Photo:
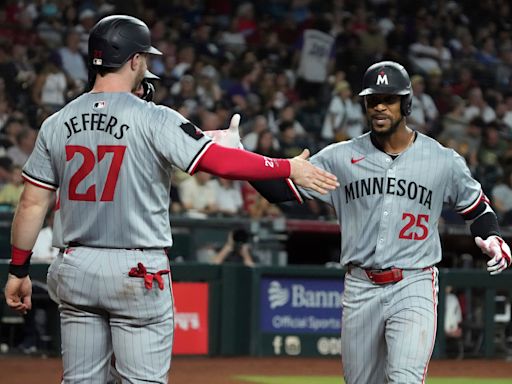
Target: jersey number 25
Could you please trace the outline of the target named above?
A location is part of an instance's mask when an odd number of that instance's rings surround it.
[[[82,201],[96,201],[96,185],[92,184],[84,193],[77,192],[78,185],[92,172],[96,165],[96,157],[93,151],[87,147],[76,145],[68,145],[65,147],[66,155],[66,161],[69,161],[79,154],[83,157],[83,162],[76,172],[71,176],[69,184],[68,195],[69,200]],[[124,157],[126,146],[112,145],[97,145],[97,163],[101,162],[107,153],[112,153],[112,160],[107,175],[105,184],[99,201],[112,201],[114,196],[121,165]]]
[[[424,240],[428,235],[428,228],[425,224],[429,222],[429,215],[423,214],[418,214],[417,217],[413,214],[409,213],[403,213],[402,217],[402,221],[406,221],[405,225],[401,230],[399,234],[399,239],[414,240]]]

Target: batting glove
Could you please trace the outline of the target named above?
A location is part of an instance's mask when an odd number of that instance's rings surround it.
[[[243,149],[240,138],[239,130],[240,116],[239,114],[234,114],[232,118],[228,129],[223,129],[206,131],[202,132],[206,135],[211,137],[216,144],[226,147],[233,148],[238,148]]]
[[[488,255],[491,259],[487,263],[488,267],[487,268],[491,275],[495,275],[501,272],[505,269],[510,265],[512,261],[510,248],[504,241],[501,237],[493,235],[484,240],[480,237],[476,237],[475,240],[476,245],[481,249],[484,254]]]

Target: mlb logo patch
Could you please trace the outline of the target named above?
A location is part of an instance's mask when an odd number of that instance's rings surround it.
[[[93,61],[93,65],[96,65],[101,66],[102,64],[102,59],[98,58],[94,58]]]
[[[106,102],[104,101],[97,101],[99,102],[95,102],[93,106],[94,109],[102,109],[106,106]]]

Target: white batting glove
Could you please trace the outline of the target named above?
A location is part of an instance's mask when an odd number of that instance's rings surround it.
[[[506,269],[510,265],[512,260],[510,248],[501,237],[493,235],[484,240],[480,237],[476,237],[475,240],[476,245],[481,249],[484,254],[488,255],[491,259],[487,263],[488,267],[487,268],[491,275],[495,275],[501,272]]]
[[[243,149],[240,138],[239,130],[240,116],[239,114],[234,114],[230,122],[229,128],[225,129],[206,131],[203,132],[205,135],[210,136],[215,143],[219,145],[231,148],[238,148]]]

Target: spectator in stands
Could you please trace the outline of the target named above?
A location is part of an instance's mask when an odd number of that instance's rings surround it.
[[[300,138],[305,138],[307,134],[306,130],[296,117],[296,106],[290,103],[284,105],[282,109],[280,109],[278,119],[274,123],[276,129],[272,128],[274,133],[277,133],[280,129],[280,125],[285,122],[289,122],[293,129],[296,136]]]
[[[0,188],[0,204],[10,205],[13,209],[17,207],[19,199],[23,190],[23,180],[21,174],[21,167],[17,166],[13,166],[10,171],[9,180],[4,186]]]
[[[217,189],[211,175],[205,172],[197,172],[195,175],[188,178],[181,182],[179,186],[179,193],[184,207],[188,214],[194,217],[203,218],[210,214],[216,213],[218,209],[216,203],[217,199],[216,195]]]
[[[275,137],[270,130],[264,130],[259,133],[256,147],[254,150],[255,153],[269,157],[282,157],[279,149],[275,147]]]
[[[60,13],[56,4],[52,3],[45,3],[40,8],[40,20],[36,28],[39,39],[44,42],[47,48],[52,49],[60,47],[63,41],[62,37],[65,35],[63,25],[60,19]]]
[[[84,57],[86,57],[88,53],[88,43],[89,33],[90,29],[94,26],[96,19],[96,14],[93,10],[89,8],[82,9],[79,14],[78,19],[79,24],[75,26],[75,31],[79,36],[80,40],[79,45],[79,50]]]
[[[249,151],[255,151],[256,147],[258,143],[258,139],[261,132],[269,130],[267,118],[262,115],[256,115],[253,119],[249,121],[246,125],[250,127],[250,131],[242,137],[242,143],[245,149]],[[275,139],[275,147],[278,147],[277,139]]]
[[[464,66],[459,69],[457,77],[457,81],[451,86],[451,92],[456,95],[461,96],[459,97],[466,98],[468,95],[470,90],[478,86],[478,82],[473,78],[473,71],[469,68]]]
[[[255,219],[278,217],[282,216],[282,213],[278,206],[270,203],[257,192],[247,181],[242,184],[242,194],[244,202],[244,211],[247,212],[250,218]]]
[[[407,120],[408,125],[422,133],[431,135],[434,130],[437,123],[438,115],[438,110],[431,96],[425,92],[425,85],[424,78],[420,75],[415,75],[411,77],[412,92],[413,90],[412,108],[411,113]]]
[[[181,105],[185,105],[189,111],[189,115],[193,116],[197,113],[200,105],[200,99],[197,93],[196,88],[196,82],[193,76],[187,74],[182,76],[179,82],[175,83],[171,90],[170,101],[165,102],[168,106],[175,107]]]
[[[40,107],[46,107],[54,112],[60,109],[66,102],[66,94],[68,87],[68,83],[66,75],[60,68],[61,63],[60,56],[56,54],[52,54],[37,76],[32,91],[32,99],[35,104]]]
[[[335,85],[334,92],[327,111],[324,118],[321,137],[328,142],[338,141],[342,141],[356,137],[363,133],[365,119],[360,103],[352,99],[352,91],[348,81],[342,80]]]
[[[507,47],[509,48],[502,49],[500,56],[500,60],[497,65],[494,73],[494,77],[495,83],[499,90],[509,92],[512,87],[512,47]]]
[[[335,44],[335,38],[329,34],[331,27],[330,23],[325,17],[317,17],[314,21],[312,27],[304,30],[302,35],[296,46],[296,55],[294,60],[297,64],[297,79],[296,88],[302,101],[306,101],[310,107],[316,106],[321,107],[324,100],[324,93],[328,76],[334,70]]]
[[[453,289],[451,286],[447,286],[445,292],[445,309],[444,330],[447,337],[458,338],[462,337],[462,331],[461,327],[462,319],[462,312],[459,300],[457,296],[453,293]]]
[[[253,267],[255,263],[250,251],[249,240],[249,233],[244,229],[242,228],[229,232],[227,240],[221,250],[214,256],[212,260],[214,264],[229,263],[241,263],[246,266]]]
[[[361,49],[365,56],[372,62],[381,61],[387,49],[387,43],[386,39],[384,35],[381,31],[379,27],[378,21],[376,17],[373,16],[368,18],[367,28],[359,33],[359,37],[361,42]]]
[[[67,32],[66,41],[66,45],[58,50],[58,53],[60,57],[61,67],[67,75],[69,80],[75,82],[77,87],[83,89],[88,82],[88,70],[83,56],[79,48],[80,48],[81,36],[75,29]]]
[[[466,134],[468,123],[468,119],[464,116],[465,106],[465,101],[459,96],[453,94],[452,98],[450,111],[446,114],[444,116],[441,121],[442,131],[438,138],[440,142],[445,143],[449,140],[453,139],[456,140],[461,140]]]
[[[198,78],[197,91],[197,96],[198,94],[200,104],[205,108],[212,110],[217,102],[221,101],[222,95],[222,91],[216,80],[217,73],[214,67],[210,65],[206,65],[201,69],[200,74]]]
[[[34,148],[38,132],[26,126],[23,130],[16,135],[16,143],[7,150],[7,154],[13,161],[14,165],[22,167],[28,159]]]
[[[512,225],[512,171],[507,171],[504,176],[499,179],[494,187],[493,187],[491,196],[492,200],[493,206],[502,225]]]
[[[465,139],[468,141],[471,150],[477,152],[480,148],[482,140],[482,136],[486,125],[480,117],[476,117],[469,121],[467,126],[466,135]]]
[[[429,37],[429,30],[419,30],[416,42],[415,42],[409,46],[409,59],[415,71],[425,75],[427,75],[432,71],[437,71],[441,70],[440,66],[441,52],[431,44]]]
[[[485,123],[490,123],[496,119],[496,114],[494,110],[489,105],[483,96],[482,91],[480,87],[474,87],[469,91],[468,100],[468,104],[465,109],[464,116],[468,121],[478,116],[482,118]]]
[[[218,178],[216,185],[217,190],[215,194],[216,200],[217,212],[226,216],[240,216],[243,212],[243,200],[240,181]]]
[[[499,129],[493,124],[488,124],[484,129],[482,142],[477,155],[478,160],[477,175],[482,186],[484,193],[490,195],[493,187],[498,179],[503,175],[503,169],[499,160],[504,159],[509,145],[501,139]]]
[[[6,122],[1,132],[4,140],[2,140],[2,146],[6,149],[16,144],[16,138],[19,134],[21,132],[25,129],[25,121],[20,118],[15,117],[13,113],[10,118]]]
[[[438,60],[440,68],[443,71],[450,71],[452,64],[452,55],[449,49],[445,45],[445,40],[441,34],[437,34],[433,39],[432,45],[438,52]],[[430,76],[434,73],[442,73],[434,68],[428,72]]]
[[[284,157],[294,157],[299,155],[302,151],[305,146],[298,136],[294,128],[293,122],[289,121],[282,121],[279,126],[279,136],[280,151]]]

